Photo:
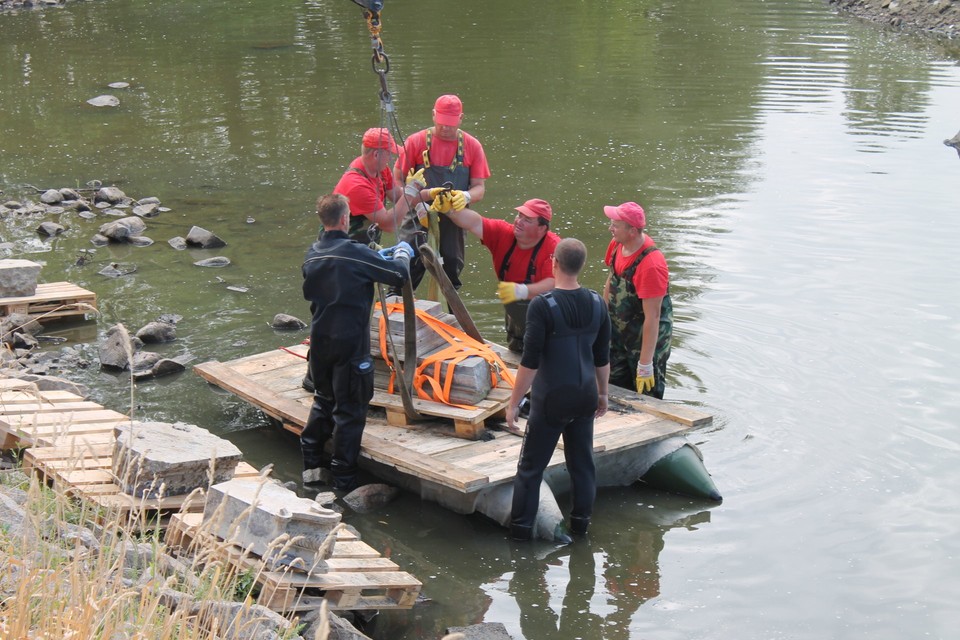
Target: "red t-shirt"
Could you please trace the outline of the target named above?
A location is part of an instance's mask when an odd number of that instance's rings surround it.
[[[483,148],[480,142],[467,132],[463,132],[464,138],[464,165],[470,169],[470,179],[484,179],[489,178],[491,174]],[[406,138],[403,151],[397,161],[395,166],[404,177],[417,164],[422,163],[422,155],[426,147],[426,135],[429,130],[422,130]],[[431,141],[430,164],[440,166],[450,166],[455,157],[458,144],[456,140],[451,141],[443,140],[433,134]]]
[[[386,194],[393,186],[393,176],[389,168],[385,168],[378,178],[366,175],[363,168],[362,157],[358,157],[350,164],[350,168],[344,172],[333,192],[348,197],[351,214],[355,216],[369,216],[385,207]]]
[[[661,251],[651,251],[640,263],[635,272],[633,282],[639,299],[662,297],[667,294],[669,281],[669,273],[665,258]],[[646,235],[645,240],[639,251],[625,257],[621,255],[622,245],[612,240],[609,245],[606,253],[605,264],[612,267],[615,274],[620,275],[627,269],[639,253],[654,245],[654,240]]]
[[[515,238],[513,225],[503,220],[484,218],[482,229],[482,243],[490,250],[493,261],[493,266],[498,278],[501,265]],[[536,258],[534,275],[531,281],[535,282],[554,277],[552,266],[552,257],[560,238],[556,233],[548,231]],[[524,283],[527,277],[528,268],[533,249],[522,249],[515,247],[510,258],[504,282]]]

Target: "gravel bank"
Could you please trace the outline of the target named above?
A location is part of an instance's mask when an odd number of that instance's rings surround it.
[[[960,38],[960,1],[954,0],[826,0],[829,4],[841,11],[869,21],[907,30],[924,32],[949,38]]]

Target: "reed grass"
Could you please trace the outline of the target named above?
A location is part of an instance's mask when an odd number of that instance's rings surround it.
[[[178,640],[231,640],[252,637],[260,628],[277,622],[253,609],[254,574],[230,563],[197,556],[178,571],[170,571],[171,561],[157,528],[138,530],[130,527],[130,514],[97,510],[47,487],[36,478],[6,472],[4,478],[16,477],[16,488],[26,493],[24,526],[0,528],[0,637],[7,639]],[[298,637],[296,623],[277,631],[277,639]],[[314,637],[320,640],[328,635],[324,624]],[[187,597],[187,605],[177,599],[177,593]]]

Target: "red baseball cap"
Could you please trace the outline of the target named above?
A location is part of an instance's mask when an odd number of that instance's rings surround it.
[[[370,128],[364,134],[362,144],[364,147],[372,149],[385,149],[394,154],[398,152],[398,148],[392,136],[387,128]]]
[[[461,100],[455,95],[441,95],[436,101],[433,112],[435,123],[447,126],[457,126],[461,123],[463,110]]]
[[[604,206],[604,212],[607,217],[613,220],[621,220],[634,227],[641,229],[645,227],[645,213],[642,207],[638,204],[634,202],[627,202],[617,206]]]
[[[550,221],[552,217],[552,210],[551,206],[547,201],[540,199],[531,199],[515,209],[523,215],[532,218],[542,218],[545,220]]]

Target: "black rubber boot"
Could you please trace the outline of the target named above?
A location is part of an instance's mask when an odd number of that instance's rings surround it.
[[[526,526],[511,524],[510,531],[511,538],[516,541],[527,541],[532,540],[533,530],[532,526]]]
[[[570,517],[570,532],[576,535],[586,535],[590,522],[590,518],[576,517]]]
[[[302,385],[303,389],[311,393],[315,393],[315,387],[312,379],[308,370],[307,374],[303,377],[302,381]]]

